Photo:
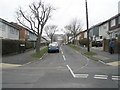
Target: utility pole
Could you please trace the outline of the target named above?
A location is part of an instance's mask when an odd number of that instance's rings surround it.
[[[89,43],[90,45],[89,41],[90,43],[89,38],[89,26],[88,15],[88,11],[87,0],[85,0],[86,10],[86,19],[87,31],[87,46],[88,52],[90,52],[90,48]]]

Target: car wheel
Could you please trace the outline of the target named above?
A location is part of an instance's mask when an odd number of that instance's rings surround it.
[[[50,51],[47,52],[50,53]]]

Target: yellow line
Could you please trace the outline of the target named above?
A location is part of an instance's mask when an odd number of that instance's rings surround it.
[[[119,66],[120,65],[120,61],[118,61],[114,62],[106,63],[109,65],[115,66]]]
[[[23,65],[15,64],[10,64],[4,63],[0,63],[0,68],[4,68],[17,67],[21,66]]]

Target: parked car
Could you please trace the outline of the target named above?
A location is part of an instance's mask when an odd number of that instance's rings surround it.
[[[50,43],[48,47],[48,53],[53,52],[58,52],[59,54],[59,45],[56,43]]]

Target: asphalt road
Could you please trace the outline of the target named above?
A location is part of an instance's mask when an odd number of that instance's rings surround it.
[[[60,49],[60,53],[48,53],[41,61],[37,61],[33,63],[19,67],[9,68],[2,69],[2,87],[5,88],[117,88],[120,86],[119,84],[120,76],[118,72],[118,67],[108,66],[105,65],[99,62],[92,60],[89,59],[82,55],[78,52],[66,46],[62,46]]]

